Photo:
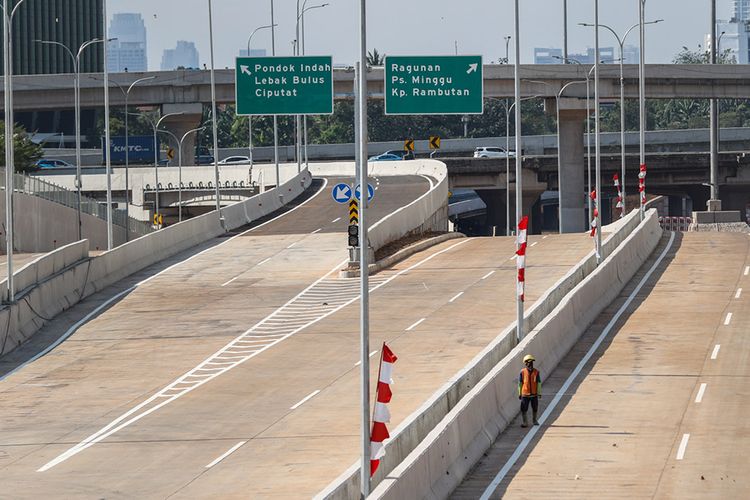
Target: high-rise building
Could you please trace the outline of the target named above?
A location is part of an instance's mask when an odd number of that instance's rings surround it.
[[[563,55],[562,49],[556,48],[534,48],[534,64],[560,64],[563,62],[561,59]]]
[[[107,66],[109,72],[142,71],[147,71],[147,40],[145,24],[140,14],[130,13],[118,13],[113,16],[109,26],[108,34],[110,38],[117,38],[110,42],[109,46]]]
[[[534,60],[535,64],[562,64],[562,49],[556,48],[534,48]],[[595,48],[588,48],[586,53],[569,53],[568,58],[571,63],[577,62],[581,64],[593,64],[595,59]],[[611,63],[620,62],[613,47],[600,47],[600,61],[604,63]]]
[[[172,70],[179,68],[191,69],[197,69],[199,66],[199,55],[194,43],[187,41],[177,41],[176,49],[168,49],[164,50],[161,63],[161,70],[165,71]]]
[[[640,54],[639,47],[630,45],[625,45],[623,49],[623,56],[625,64],[639,64]]]
[[[750,61],[750,21],[717,21],[717,53],[719,62],[735,62],[739,64],[748,64]],[[710,34],[706,34],[704,40],[705,50],[710,51],[712,47],[712,40]]]
[[[733,0],[733,8],[734,15],[733,16],[733,20],[740,21],[750,21],[750,0]]]
[[[40,0],[26,0],[18,9],[13,21],[12,33],[13,65],[13,73],[17,75],[34,74],[69,73],[73,72],[73,62],[64,48],[36,42],[34,40],[42,40],[59,42],[65,45],[75,54],[83,43],[94,38],[101,38],[103,29],[103,17],[102,0],[70,0],[62,1]],[[81,72],[100,72],[103,68],[103,51],[100,43],[86,48],[81,57]],[[3,71],[2,51],[0,51],[0,75]],[[17,3],[11,0],[10,5]]]

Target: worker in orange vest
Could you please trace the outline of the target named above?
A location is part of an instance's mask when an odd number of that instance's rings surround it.
[[[540,425],[537,419],[538,413],[538,401],[541,397],[542,382],[539,371],[532,366],[535,360],[534,355],[528,354],[522,359],[526,367],[520,371],[518,384],[519,396],[519,400],[521,400],[522,427],[528,427],[527,413],[529,405],[531,405],[533,414],[533,425]]]

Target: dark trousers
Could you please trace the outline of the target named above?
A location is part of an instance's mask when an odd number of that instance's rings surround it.
[[[528,397],[522,397],[521,402],[521,412],[526,413],[530,404],[535,414],[538,410],[538,398],[535,396],[530,396]]]

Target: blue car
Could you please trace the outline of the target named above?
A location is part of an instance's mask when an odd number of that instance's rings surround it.
[[[35,167],[39,169],[45,169],[68,168],[75,168],[75,166],[63,160],[49,159],[40,159],[35,163]]]
[[[379,155],[375,156],[369,158],[368,161],[399,161],[403,160],[403,157],[401,156],[389,153],[384,153]]]

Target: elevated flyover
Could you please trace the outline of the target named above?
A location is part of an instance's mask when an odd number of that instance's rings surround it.
[[[748,343],[746,334],[750,325],[750,238],[745,234],[705,233],[666,234],[652,256],[615,301],[602,314],[553,373],[540,366],[544,383],[541,426],[521,429],[516,418],[451,497],[455,499],[496,498],[704,498],[715,497],[744,498],[750,495],[746,455],[750,442],[747,410],[750,406]]]

